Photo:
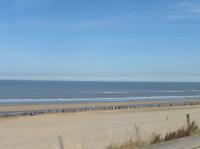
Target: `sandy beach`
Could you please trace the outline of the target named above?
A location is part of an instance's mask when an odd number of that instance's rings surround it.
[[[166,132],[177,128],[186,125],[186,114],[190,114],[192,120],[194,120],[200,123],[199,113],[200,114],[200,105],[195,105],[191,106],[166,107],[154,108],[142,108],[125,110],[103,111],[94,111],[74,113],[44,114],[46,115],[33,116],[2,118],[0,120],[0,148],[3,149],[40,149],[59,149],[58,136],[61,136],[66,149],[80,149],[84,148],[91,149],[102,149],[112,142],[113,143],[119,143],[131,137],[138,139],[138,135],[135,130],[135,126],[139,127],[140,135],[143,140],[149,140],[154,132],[158,133],[165,134]],[[124,103],[115,103],[119,105]],[[20,105],[21,109],[24,105]],[[23,107],[27,108],[27,105]]]

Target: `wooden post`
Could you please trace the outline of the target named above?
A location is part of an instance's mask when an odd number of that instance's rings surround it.
[[[64,149],[64,147],[63,140],[61,136],[58,136],[59,144],[60,149]]]
[[[188,128],[190,124],[190,115],[188,114],[186,115],[187,123]]]
[[[141,142],[141,137],[140,130],[139,125],[138,127],[135,123],[135,130],[138,143],[139,142]]]

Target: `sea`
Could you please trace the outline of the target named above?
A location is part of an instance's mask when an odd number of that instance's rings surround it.
[[[188,82],[107,82],[85,81],[18,81],[2,80],[0,83],[0,104],[19,104],[50,103],[72,103],[95,102],[112,102],[140,100],[189,100],[200,99],[200,83]]]

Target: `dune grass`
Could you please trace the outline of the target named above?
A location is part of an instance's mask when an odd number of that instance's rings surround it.
[[[146,144],[144,142],[134,141],[133,139],[129,139],[128,141],[121,144],[111,144],[105,149],[137,149],[142,147]]]
[[[194,134],[200,134],[200,130],[198,126],[194,120],[192,123],[191,123],[186,127],[182,127],[174,131],[166,133],[167,134],[162,137],[161,134],[153,134],[150,142],[134,141],[133,139],[129,139],[128,141],[121,144],[111,144],[105,149],[138,149],[145,146],[153,144],[156,144],[172,140],[185,137],[190,136]]]
[[[196,134],[200,132],[198,126],[194,120],[193,122],[188,125],[187,127],[183,127],[171,132],[169,132],[163,137],[162,138],[160,134],[153,135],[153,140],[152,138],[151,144],[155,144],[168,141],[176,139],[185,137],[190,136],[194,134]]]

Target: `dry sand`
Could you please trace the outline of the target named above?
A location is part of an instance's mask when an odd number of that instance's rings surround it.
[[[197,106],[193,106],[173,107],[151,108],[144,108],[125,110],[103,111],[95,111],[75,113],[53,114],[49,114],[37,116],[18,117],[12,118],[4,118],[0,119],[0,149],[59,149],[58,140],[58,136],[62,136],[63,142],[66,149],[102,149],[112,142],[114,143],[117,142],[119,143],[124,141],[131,137],[137,138],[140,134],[136,134],[135,129],[136,124],[139,128],[140,133],[142,140],[149,140],[154,132],[163,134],[169,131],[185,125],[186,123],[186,114],[189,113],[192,120],[196,120],[200,124],[200,106],[196,105]],[[26,107],[24,104],[24,108]]]

